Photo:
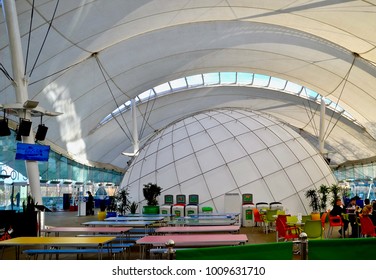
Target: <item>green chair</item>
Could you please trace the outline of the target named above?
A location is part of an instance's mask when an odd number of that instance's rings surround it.
[[[302,217],[302,221],[301,219],[302,223],[304,223],[308,220],[311,220],[311,215],[303,215]]]
[[[268,209],[266,212],[266,215],[264,217],[265,231],[267,234],[270,230],[274,230],[275,232],[275,224],[277,217],[277,209],[273,210]]]
[[[309,240],[318,239],[322,239],[323,235],[323,230],[321,220],[306,220],[303,231],[307,234],[308,241]]]

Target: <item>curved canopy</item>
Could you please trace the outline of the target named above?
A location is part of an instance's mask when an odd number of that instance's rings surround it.
[[[174,1],[162,0],[106,1],[47,0],[36,1],[33,13],[32,1],[16,1],[20,30],[29,85],[28,89],[29,99],[34,100],[49,111],[63,112],[58,116],[43,116],[43,122],[49,127],[46,141],[56,150],[81,162],[92,162],[99,166],[125,169],[130,158],[121,153],[133,151],[132,136],[132,114],[129,110],[100,126],[100,122],[118,107],[148,90],[170,81],[204,73],[227,72],[255,73],[283,79],[302,86],[337,104],[357,121],[351,121],[342,113],[326,110],[325,139],[329,156],[338,164],[376,156],[376,115],[373,111],[376,107],[376,7],[373,1],[302,0],[258,1],[232,0],[200,0]],[[302,135],[317,145],[318,131],[320,120],[320,100],[309,99],[264,87],[238,86],[233,85],[187,88],[149,100],[137,106],[137,126],[141,144],[155,132],[171,123],[200,111],[226,107],[247,108],[269,114],[298,129]],[[0,59],[2,70],[12,76],[12,65],[4,15],[0,15]],[[14,87],[6,75],[0,75],[0,105],[16,103]],[[37,117],[32,123],[35,130],[40,122]],[[18,122],[18,118],[13,116],[11,120]]]

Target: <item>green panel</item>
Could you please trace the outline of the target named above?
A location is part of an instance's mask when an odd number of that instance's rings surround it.
[[[376,238],[347,238],[343,239],[336,239],[316,240],[312,240],[308,242],[308,259],[311,260],[376,260],[376,256],[372,248],[376,248]]]
[[[219,247],[203,248],[180,250],[176,250],[176,259],[179,260],[293,260],[293,242],[283,242],[279,243],[273,242],[274,243],[259,244],[255,244],[235,246],[225,246]]]

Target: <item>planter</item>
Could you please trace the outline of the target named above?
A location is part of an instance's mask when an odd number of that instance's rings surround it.
[[[320,220],[321,218],[320,217],[320,213],[311,213],[311,220]]]
[[[159,206],[143,206],[143,214],[159,214]]]
[[[106,216],[106,212],[104,211],[99,211],[98,214],[98,220],[101,221],[105,220]]]

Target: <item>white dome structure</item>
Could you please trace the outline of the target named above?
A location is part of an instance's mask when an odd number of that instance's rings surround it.
[[[121,185],[129,187],[131,199],[145,205],[142,189],[144,184],[150,183],[156,183],[163,188],[159,201],[162,205],[164,195],[171,194],[175,196],[179,194],[198,194],[200,206],[212,206],[215,212],[224,212],[224,198],[226,193],[253,194],[253,202],[280,202],[292,213],[307,213],[311,211],[304,196],[304,192],[311,187],[318,187],[322,184],[328,185],[335,184],[336,180],[326,162],[316,149],[288,125],[281,122],[270,116],[256,112],[237,109],[219,109],[199,113],[169,125],[158,133],[144,145],[139,154],[130,165]]]

